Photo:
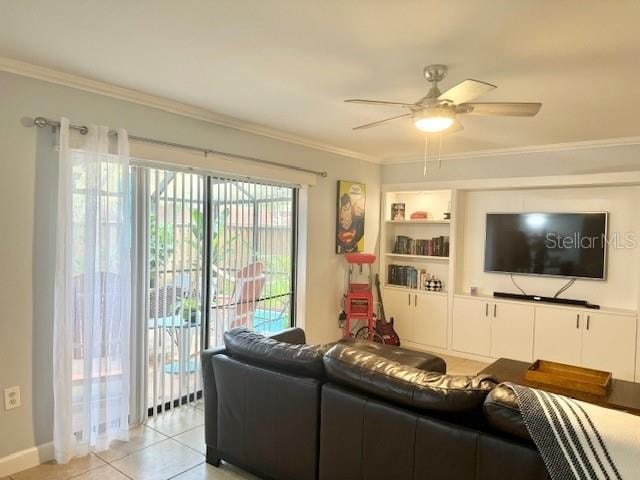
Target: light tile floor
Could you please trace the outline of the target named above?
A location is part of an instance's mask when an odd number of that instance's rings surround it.
[[[202,400],[194,404],[181,407],[149,419],[145,425],[130,430],[130,442],[114,442],[108,451],[94,452],[86,457],[74,460],[65,466],[50,462],[12,475],[3,480],[152,480],[254,480],[254,477],[229,464],[223,463],[219,469],[205,463],[204,417]]]
[[[260,480],[255,477],[227,463],[223,463],[219,469],[205,463],[204,422],[203,404],[201,400],[194,404],[181,407],[152,418],[143,426],[132,429],[129,442],[114,442],[109,450],[101,452],[95,452],[83,458],[76,459],[64,466],[51,462],[12,475],[1,480],[170,480]],[[458,375],[474,375],[489,364],[452,356],[439,354],[447,363],[448,373]]]

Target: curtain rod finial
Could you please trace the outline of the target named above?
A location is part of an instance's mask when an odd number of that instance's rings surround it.
[[[41,117],[35,117],[33,121],[34,125],[40,128],[43,128],[47,126],[48,124],[47,120],[45,118]]]

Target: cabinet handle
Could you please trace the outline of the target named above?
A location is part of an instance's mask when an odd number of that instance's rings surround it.
[[[487,316],[488,318],[489,312],[489,305],[490,304],[486,303],[485,316]]]
[[[577,314],[576,319],[576,328],[579,328],[580,322],[580,314]]]
[[[497,313],[497,304],[494,304],[493,314],[494,318],[496,317]]]
[[[590,322],[590,314],[589,316],[588,314],[587,319],[586,329],[589,330]]]
[[[412,294],[408,293],[408,303],[409,307],[411,304],[410,299],[411,299],[411,295]]]
[[[414,306],[418,307],[417,306],[417,294],[414,294]]]

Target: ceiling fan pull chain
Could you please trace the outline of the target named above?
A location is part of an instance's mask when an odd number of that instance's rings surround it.
[[[438,169],[441,169],[442,163],[441,159],[442,141],[442,133],[440,133],[439,136],[439,140],[438,159]]]
[[[424,155],[424,159],[423,176],[426,177],[427,171],[427,162],[428,142],[428,135],[425,135]]]

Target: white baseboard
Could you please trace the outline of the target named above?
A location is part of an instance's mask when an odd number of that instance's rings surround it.
[[[54,457],[53,441],[48,443],[32,447],[12,454],[0,459],[0,478],[7,476],[52,460]]]

